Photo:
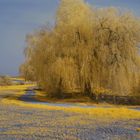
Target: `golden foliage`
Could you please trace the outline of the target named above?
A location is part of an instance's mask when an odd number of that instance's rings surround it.
[[[26,60],[21,69],[21,73],[28,79],[36,80],[40,86],[48,92],[52,96],[61,96],[68,90],[72,90],[78,89],[82,94],[86,93],[87,95],[92,92],[97,88],[107,89],[111,91],[116,94],[125,94],[125,95],[139,92],[140,74],[139,70],[140,66],[140,57],[138,53],[138,47],[140,40],[140,20],[131,14],[121,12],[115,8],[97,9],[92,8],[81,0],[61,0],[60,5],[57,12],[56,23],[54,27],[50,29],[46,27],[32,34],[27,36],[27,42],[28,46],[25,52]]]

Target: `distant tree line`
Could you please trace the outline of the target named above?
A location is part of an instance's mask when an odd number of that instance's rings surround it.
[[[37,81],[38,85],[51,96],[56,97],[64,97],[67,93],[76,92],[89,96],[94,93],[107,93],[121,95],[140,94],[140,61],[139,48],[138,48],[140,41],[140,19],[136,17],[132,14],[127,12],[123,12],[115,8],[93,8],[82,0],[61,0],[56,15],[55,25],[51,27],[46,26],[27,36],[27,47],[25,50],[25,54],[26,58],[24,63],[20,67],[21,74],[28,80]]]

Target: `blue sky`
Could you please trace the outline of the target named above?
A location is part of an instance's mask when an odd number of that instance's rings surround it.
[[[25,42],[25,38],[26,34],[30,33],[36,29],[48,23],[52,24],[53,23],[55,18],[55,14],[59,1],[60,0],[0,0],[0,75],[4,74],[13,75],[17,75],[18,73],[18,68],[20,64],[24,61],[24,58],[23,51],[26,45]],[[85,0],[89,3],[96,7],[104,7],[113,6],[127,10],[131,10],[132,11],[138,16],[140,16],[140,0]]]

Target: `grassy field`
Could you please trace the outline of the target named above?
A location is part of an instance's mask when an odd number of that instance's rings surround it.
[[[6,94],[10,95],[6,98],[0,98],[0,111],[1,109],[0,116],[0,140],[6,139],[7,140],[12,139],[16,140],[17,139],[27,139],[32,140],[36,139],[53,140],[57,139],[60,140],[97,140],[97,139],[101,140],[105,139],[114,140],[118,140],[122,139],[125,140],[130,139],[134,140],[139,138],[140,136],[139,130],[140,126],[140,111],[135,110],[126,108],[128,106],[122,107],[110,106],[110,108],[106,108],[97,105],[96,108],[90,108],[55,106],[55,102],[53,106],[44,104],[28,102],[20,101],[19,97],[25,95],[25,90],[29,88],[34,85],[25,85],[23,86],[11,86],[0,88],[0,95]],[[14,94],[16,98],[11,98]]]
[[[102,118],[100,118],[96,117],[85,114],[83,114],[65,111],[59,110],[55,110],[36,108],[25,107],[21,106],[4,104],[0,104],[0,111],[1,109],[0,118],[1,118],[0,123],[0,140],[18,140],[39,140],[37,139],[46,140],[109,140],[121,140],[119,139],[126,140],[130,139],[133,140],[139,138],[139,134],[136,129],[140,124],[138,120],[124,120],[126,121],[118,120],[110,121],[109,119],[105,119],[103,115]],[[9,114],[10,111],[10,116]]]
[[[104,118],[119,119],[131,119],[140,118],[140,111],[132,110],[127,108],[127,106],[121,107],[123,106],[117,107],[112,105],[112,107],[110,108],[105,108],[101,106],[98,106],[98,108],[87,108],[73,107],[65,107],[51,106],[40,104],[34,104],[21,101],[18,100],[18,98],[13,99],[12,101],[10,97],[7,99],[2,99],[2,101],[0,102],[7,104],[13,104],[22,106],[27,107],[38,108],[50,110],[60,110],[69,112],[73,112],[91,115],[95,117],[100,117],[104,116]],[[0,91],[7,91],[5,90],[15,91],[16,95],[16,97],[19,97],[26,93],[24,91],[30,87],[35,86],[33,85],[21,85],[19,86],[7,86],[0,88]]]
[[[0,86],[0,91],[20,91],[18,90],[23,91],[29,88],[30,87],[35,86],[32,84],[28,84],[26,85],[18,85],[4,86]]]

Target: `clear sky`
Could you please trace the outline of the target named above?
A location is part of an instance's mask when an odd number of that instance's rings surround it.
[[[48,23],[52,24],[53,23],[55,18],[55,14],[59,1],[60,0],[0,0],[0,75],[4,74],[13,75],[17,75],[18,73],[18,68],[20,64],[24,61],[24,58],[23,51],[26,45],[25,42],[25,38],[26,34],[30,33],[36,29]],[[131,10],[132,11],[138,16],[140,16],[140,0],[86,0],[87,2],[91,4],[95,7],[104,7],[113,6],[127,10]]]

